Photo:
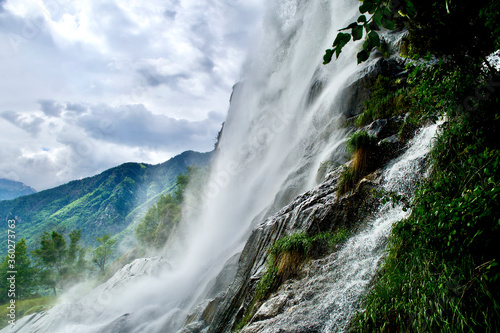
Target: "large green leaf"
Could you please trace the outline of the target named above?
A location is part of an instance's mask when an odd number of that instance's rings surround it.
[[[368,51],[368,52],[372,50],[375,46],[376,47],[380,46],[380,39],[378,33],[374,32],[376,31],[371,31],[367,36],[367,37],[363,45],[364,50]]]
[[[333,50],[332,49],[329,49],[325,50],[325,55],[323,57],[323,64],[327,64],[331,62],[333,54]]]
[[[350,40],[351,38],[351,35],[347,33],[338,33],[338,34],[333,44],[334,49],[337,59],[343,48]]]
[[[357,57],[357,62],[358,64],[367,60],[368,60],[370,54],[371,53],[366,50],[361,50],[363,51],[358,52]]]
[[[353,41],[360,40],[363,36],[363,26],[361,25],[355,25],[357,26],[352,29],[352,33]]]
[[[363,13],[369,12],[367,13],[373,14],[375,11],[377,7],[377,6],[374,2],[367,0],[365,0],[361,6],[359,8],[360,13],[365,14]]]
[[[381,25],[385,28],[390,30],[394,30],[395,27],[392,14],[390,10],[388,8],[384,8],[383,12],[381,16]]]

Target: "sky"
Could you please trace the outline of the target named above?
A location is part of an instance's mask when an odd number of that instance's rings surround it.
[[[185,150],[210,151],[227,113],[232,86],[238,81],[242,65],[260,26],[263,0],[24,0],[0,0],[0,177],[23,182],[39,191],[74,180],[94,175],[125,162],[161,163]]]

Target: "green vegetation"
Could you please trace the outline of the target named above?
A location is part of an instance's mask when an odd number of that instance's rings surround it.
[[[260,304],[285,281],[296,276],[305,262],[310,259],[320,258],[330,253],[340,244],[347,240],[350,234],[348,230],[344,228],[340,228],[334,232],[324,232],[313,236],[309,236],[303,232],[295,233],[281,238],[269,247],[266,268],[256,287],[256,291],[251,304],[243,317],[235,326],[235,331],[239,331],[250,321],[258,307],[257,304]]]
[[[81,235],[81,231],[74,230],[69,234],[70,242],[68,247],[64,236],[54,231],[50,233],[46,232],[41,238],[40,243],[40,247],[32,252],[37,267],[32,271],[37,281],[41,286],[52,289],[55,295],[57,295],[57,288],[65,288],[71,284],[77,282],[82,278],[86,268],[85,257],[85,249],[78,245]]]
[[[351,41],[361,40],[365,35],[365,40],[357,56],[358,63],[368,60],[371,51],[375,48],[380,48],[381,43],[378,31],[382,28],[393,30],[404,27],[409,30],[403,55],[417,59],[429,52],[438,57],[445,57],[460,65],[471,61],[476,62],[500,48],[500,43],[498,23],[500,19],[500,5],[498,1],[480,0],[473,3],[462,0],[456,1],[444,0],[440,1],[424,0],[417,1],[403,0],[398,1],[386,0],[364,0],[359,8],[361,14],[357,20],[339,31],[350,30],[350,33],[338,32],[332,49],[327,49],[323,58],[325,64],[331,62],[334,53],[338,58],[344,46]],[[366,14],[372,15],[368,20]]]
[[[180,220],[181,208],[172,195],[168,194],[166,195],[162,195],[158,201],[154,205],[150,207],[145,216],[138,225],[135,231],[136,238],[141,246],[151,247],[158,249],[165,245],[166,240]]]
[[[387,79],[380,79],[374,87],[375,92],[367,105],[367,114],[358,119],[358,126],[380,117],[395,114],[401,106],[411,115],[400,132],[403,136],[425,120],[444,115],[448,118],[431,151],[431,176],[421,185],[411,205],[412,213],[409,218],[395,224],[392,231],[386,257],[372,288],[364,300],[364,309],[353,319],[351,331],[370,332],[495,332],[500,326],[500,269],[496,244],[500,231],[500,144],[499,138],[500,118],[500,75],[485,59],[488,55],[500,47],[500,3],[483,0],[474,3],[463,1],[421,1],[412,3],[416,12],[398,17],[389,1],[365,0],[360,8],[361,13],[389,9],[387,19],[407,28],[409,32],[403,45],[403,55],[419,60],[420,65],[410,65],[408,81],[404,84],[395,84]],[[351,34],[345,43],[334,43],[336,55],[352,37],[359,37],[359,27],[352,26]],[[358,54],[358,61],[365,61],[367,56]],[[396,28],[387,23],[381,25],[390,30]]]
[[[105,234],[116,235],[124,230],[144,215],[150,205],[156,201],[161,194],[165,195],[175,190],[175,183],[177,175],[184,172],[189,165],[202,166],[207,165],[211,157],[211,153],[198,153],[189,151],[175,157],[164,163],[156,165],[129,163],[107,170],[96,176],[70,182],[55,188],[7,201],[0,201],[0,215],[7,217],[11,214],[15,215],[18,222],[16,231],[23,236],[29,249],[35,248],[40,237],[48,230],[55,230],[59,233],[66,234],[75,229],[81,230],[81,242],[87,246],[95,246],[95,239]],[[5,254],[6,249],[1,249],[0,254]],[[5,218],[0,223],[5,227]]]
[[[263,300],[281,284],[290,278],[294,277],[298,274],[303,263],[308,259],[319,258],[329,253],[331,253],[335,246],[348,238],[349,232],[345,229],[341,228],[335,232],[327,232],[318,234],[314,236],[309,236],[302,232],[283,237],[276,241],[268,250],[268,255],[266,271],[261,278],[257,286],[255,297],[257,301]]]
[[[368,173],[372,170],[375,164],[374,157],[378,149],[376,137],[370,135],[366,132],[362,131],[358,131],[349,137],[346,143],[346,148],[352,155],[352,161],[350,165],[344,168],[339,180],[338,194],[342,195],[355,188],[356,184]]]
[[[13,211],[16,216],[16,234],[27,235],[16,243],[15,253],[7,255],[0,265],[0,303],[5,313],[10,300],[16,300],[16,320],[24,315],[46,310],[54,305],[58,292],[63,291],[86,279],[105,280],[118,269],[144,253],[146,247],[161,248],[180,218],[182,204],[189,199],[191,204],[198,205],[201,196],[199,188],[206,177],[204,168],[192,168],[187,165],[208,165],[211,153],[186,152],[160,165],[149,165],[130,163],[108,170],[97,176],[78,181],[74,181],[56,188],[13,200],[0,202],[0,212],[4,211],[7,217]],[[130,250],[116,260],[116,244],[128,226],[133,224],[159,196],[158,201],[149,210],[137,228],[137,236],[140,246]],[[13,263],[16,269],[15,291],[10,290],[9,272]],[[188,196],[185,190],[189,181],[196,182]],[[93,250],[80,244],[84,239],[87,246],[91,244],[95,246]],[[69,231],[73,225],[83,229]],[[28,247],[36,248],[29,253]],[[120,266],[112,264],[119,261]],[[122,232],[117,238],[116,232]]]
[[[136,238],[142,248],[146,248],[159,249],[164,246],[168,238],[175,229],[181,218],[181,208],[185,200],[187,184],[192,182],[197,185],[200,185],[206,175],[206,170],[201,168],[187,167],[185,173],[178,175],[174,187],[175,189],[173,195],[170,194],[162,195],[156,203],[149,208],[145,216],[137,226],[135,230]]]
[[[14,256],[7,255],[0,266],[0,303],[4,303],[10,299],[13,292],[9,292],[10,286],[10,274],[7,272],[12,270],[9,265],[14,264],[18,273],[15,275],[16,287],[15,296],[19,298],[31,296],[34,292],[36,280],[35,275],[35,270],[32,266],[31,260],[27,252],[26,243],[24,239],[21,239],[16,245]]]
[[[405,114],[413,104],[413,90],[408,86],[403,84],[402,80],[392,79],[379,75],[370,86],[371,90],[371,97],[369,101],[364,103],[365,111],[356,118],[355,122],[356,126],[361,127],[367,125],[375,120],[383,118],[388,118],[399,115]]]
[[[500,213],[498,206],[500,195],[500,148],[497,139],[500,117],[498,110],[500,100],[498,91],[489,99],[481,102],[475,113],[456,114],[445,126],[432,151],[433,173],[418,191],[411,217],[394,225],[387,256],[383,265],[382,274],[365,300],[367,311],[357,317],[357,330],[371,332],[376,330],[389,331],[393,330],[427,332],[441,331],[446,332],[478,331],[491,332],[500,327],[500,300],[498,253],[495,244],[500,234]]]
[[[334,53],[337,59],[344,46],[352,40],[354,41],[361,40],[365,34],[365,40],[362,46],[362,50],[358,52],[357,57],[358,63],[368,60],[371,51],[375,48],[380,48],[381,42],[378,32],[382,27],[390,30],[394,30],[398,19],[403,17],[410,18],[414,18],[417,12],[411,1],[407,0],[396,1],[386,0],[364,0],[359,9],[361,14],[356,21],[339,31],[351,30],[350,33],[339,32],[336,37],[331,49],[327,49],[323,58],[324,64],[328,64],[332,59]],[[368,13],[372,16],[369,18],[365,17]]]
[[[113,253],[113,245],[117,242],[108,235],[104,235],[96,239],[98,246],[94,250],[92,261],[99,269],[100,274],[104,274],[106,270],[107,265],[109,264],[111,254]]]
[[[32,314],[37,312],[46,311],[54,306],[56,301],[56,296],[43,296],[45,297],[40,297],[20,300],[16,301],[16,319],[23,317],[23,316]],[[7,315],[9,310],[6,306],[2,305],[0,308],[0,318],[8,318]],[[8,321],[3,319],[0,323],[0,329],[8,325]]]

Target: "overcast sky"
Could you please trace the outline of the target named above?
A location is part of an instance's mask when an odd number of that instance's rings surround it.
[[[213,147],[215,137],[226,115],[232,86],[238,81],[241,67],[260,22],[263,0],[57,0],[0,0],[0,177],[20,181],[40,191],[68,181],[94,175],[106,169],[130,161],[158,164],[185,150],[210,151]]]

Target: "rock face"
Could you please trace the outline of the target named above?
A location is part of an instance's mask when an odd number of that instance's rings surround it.
[[[356,76],[352,78],[352,82],[344,89],[340,97],[340,104],[343,109],[347,110],[346,115],[347,118],[355,117],[364,111],[364,103],[370,99],[371,93],[371,88],[375,79],[380,75],[392,78],[400,77],[404,78],[406,74],[404,70],[404,66],[396,59],[385,59],[379,56],[379,58],[371,62],[364,70],[359,72]]]
[[[371,190],[379,187],[378,183],[377,174],[373,174],[374,181],[364,179],[353,193],[339,198],[336,193],[338,180],[340,176],[341,167],[328,174],[326,179],[320,186],[298,197],[290,204],[271,217],[262,222],[252,233],[244,248],[239,259],[237,272],[232,284],[226,293],[202,304],[188,319],[188,324],[181,332],[227,332],[242,318],[251,302],[256,285],[265,268],[268,247],[280,238],[298,231],[303,231],[314,234],[326,231],[333,231],[340,227],[354,228],[377,208],[379,202],[370,195]],[[256,322],[277,316],[291,302],[297,302],[308,295],[301,295],[291,292],[275,296],[263,304],[254,316]],[[316,261],[306,267],[304,271],[313,273],[314,267],[319,267]],[[253,330],[248,327],[249,333]]]
[[[326,180],[318,187],[300,196],[276,214],[262,222],[252,233],[240,257],[239,265],[235,280],[227,292],[223,302],[219,306],[207,332],[229,332],[233,326],[243,318],[252,300],[256,285],[265,268],[268,247],[281,237],[300,231],[313,234],[326,231],[333,231],[340,227],[345,227],[352,229],[361,224],[378,206],[378,201],[371,196],[370,191],[379,187],[377,176],[373,175],[374,181],[363,179],[353,193],[339,198],[336,193],[338,179],[340,175],[341,167],[327,176]],[[288,309],[292,303],[297,303],[309,296],[293,292],[293,286],[289,285],[290,292],[285,292],[270,299],[261,306],[254,317],[254,321],[258,321],[265,326],[265,320],[280,314],[286,304]],[[322,261],[315,261],[303,271],[313,273],[315,267],[321,269],[317,263]],[[246,328],[245,332],[254,332],[252,326]]]

